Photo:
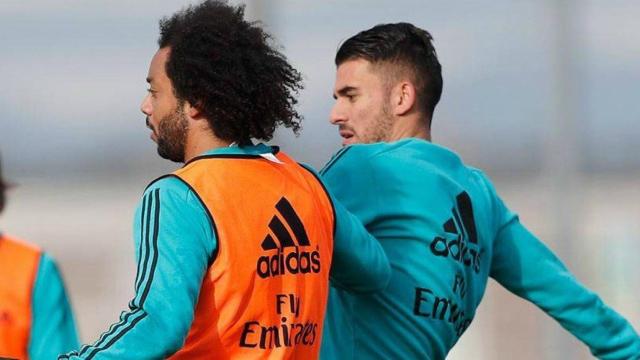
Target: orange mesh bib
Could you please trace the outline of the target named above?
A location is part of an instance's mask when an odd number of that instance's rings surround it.
[[[230,155],[206,156],[197,159],[174,173],[191,187],[203,202],[214,220],[218,242],[216,256],[203,281],[193,323],[184,346],[170,359],[251,358],[289,358],[310,359],[318,357],[328,290],[329,273],[333,247],[334,217],[332,204],[323,187],[313,174],[296,163],[283,153],[278,153],[277,158],[280,163],[257,156]]]
[[[35,279],[41,253],[38,248],[18,240],[3,236],[0,240],[0,357],[24,359],[28,358],[27,350],[31,325],[31,306],[33,283]]]

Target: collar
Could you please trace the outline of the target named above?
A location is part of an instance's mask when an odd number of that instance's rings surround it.
[[[218,155],[222,154],[231,155],[250,155],[275,154],[280,150],[277,146],[269,146],[261,143],[254,145],[253,144],[247,145],[237,145],[233,144],[227,147],[216,148],[208,150],[198,156]]]
[[[206,151],[192,159],[183,166],[185,166],[196,160],[209,157],[225,157],[252,158],[261,157],[276,163],[283,163],[276,158],[275,154],[277,154],[280,150],[278,146],[270,146],[260,143],[256,145],[251,144],[239,146],[231,144],[231,146],[211,149]]]

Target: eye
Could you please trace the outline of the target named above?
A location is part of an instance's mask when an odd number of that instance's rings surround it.
[[[152,97],[156,97],[155,96],[157,92],[157,91],[151,88],[148,88],[147,91],[150,95],[151,94]]]

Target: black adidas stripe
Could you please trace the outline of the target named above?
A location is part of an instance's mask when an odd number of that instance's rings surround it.
[[[174,178],[176,179],[186,186],[197,199],[206,213],[209,220],[212,226],[212,230],[214,238],[217,242],[217,245],[209,257],[208,265],[211,266],[217,257],[217,255],[220,251],[222,240],[219,235],[217,227],[214,219],[208,208],[196,190],[186,181],[179,176],[174,174],[168,174],[159,177],[154,180],[145,188],[145,192],[154,184],[159,181],[166,178]],[[272,146],[275,155],[280,149],[276,146]],[[207,159],[213,156],[205,156]],[[259,158],[262,158],[258,155],[255,155]]]
[[[460,216],[465,230],[471,243],[477,243],[477,231],[474,220],[473,215],[473,209],[470,197],[466,192],[464,192],[457,196],[457,200],[458,206],[460,210]]]
[[[143,247],[145,244],[145,229],[144,225],[145,223],[145,219],[149,217],[148,215],[145,217],[146,210],[149,204],[148,203],[152,200],[152,196],[145,196],[143,200],[143,206],[141,212],[140,227],[141,225],[140,234],[140,239],[138,252],[139,256],[135,285],[136,292],[139,287],[142,280],[141,273],[142,269],[141,268],[143,253]]]
[[[141,316],[134,319],[128,326],[124,328],[106,344],[101,347],[95,347],[91,353],[86,357],[86,360],[91,360],[99,351],[103,351],[111,346],[129,331],[139,322],[148,315],[143,311]],[[125,316],[125,320],[121,325],[125,324],[133,314],[139,313],[141,309],[136,310],[136,311],[129,313]]]
[[[154,205],[157,207],[160,204],[154,204],[154,193],[160,190],[156,188],[151,194],[147,195],[149,198],[149,206],[147,207],[146,222],[144,225],[143,233],[145,238],[145,242],[144,246],[145,252],[144,261],[142,261],[142,256],[140,259],[143,265],[141,275],[139,279],[139,283],[136,286],[136,293],[137,293],[142,283],[145,280],[150,251],[149,238],[149,233],[151,218],[151,212]]]
[[[461,235],[466,238],[466,232],[462,223],[459,212],[456,206],[452,208],[453,218],[456,224],[456,227],[458,231],[459,235]]]
[[[273,250],[278,248],[278,247],[273,238],[271,235],[272,234],[267,234],[261,245],[264,251],[265,250]]]
[[[276,216],[274,216],[269,224],[269,228],[273,231],[280,243],[280,248],[288,247],[292,247],[296,246],[291,236],[280,219]]]
[[[453,218],[451,218],[447,220],[447,221],[444,225],[444,230],[449,233],[456,234],[458,234],[458,231],[455,225]]]
[[[150,271],[149,275],[149,279],[147,280],[146,285],[139,303],[139,307],[142,308],[152,284],[158,259],[158,242],[159,228],[160,206],[160,197],[159,188],[154,191],[156,206],[154,216],[154,223],[153,240],[152,247],[153,257]]]
[[[60,355],[58,356],[58,360],[61,360],[68,359],[72,356],[78,356],[78,352],[76,351],[72,351],[66,354]],[[1,357],[0,359],[2,359]]]
[[[135,306],[135,297],[129,305],[129,307],[135,310],[126,314],[121,321],[111,328],[108,332],[104,333],[98,341],[92,347],[85,347],[81,350],[80,355],[84,354],[91,348],[93,348],[92,352],[86,358],[91,359],[98,352],[108,348],[112,345],[146,316],[146,313],[132,321],[131,323],[121,330],[122,326],[125,326],[131,317],[141,311],[150,289],[158,259],[158,243],[159,227],[160,205],[160,190],[156,189],[143,200],[143,220],[144,222],[146,213],[146,222],[140,236],[144,238],[144,246],[145,252],[144,261],[140,257],[138,267],[143,263],[142,271],[139,275],[138,281],[136,285],[136,297],[140,289],[144,284],[144,289],[139,301],[139,305]],[[153,241],[150,240],[151,214],[153,209]],[[114,337],[105,344],[103,344],[108,337],[117,333]],[[148,270],[150,253],[151,255],[151,268]],[[144,280],[148,272],[148,279]]]
[[[96,348],[100,347],[105,340],[114,333],[127,322],[130,317],[142,309],[137,309],[132,312],[127,313],[123,316],[121,315],[122,319],[117,323],[111,326],[109,330],[101,335],[98,341],[97,341],[92,345],[86,345],[81,348],[79,355],[80,356],[84,355],[88,350],[92,348]]]
[[[290,202],[283,196],[276,205],[276,209],[292,230],[294,237],[292,237],[290,232],[286,228],[281,219],[276,215],[273,216],[268,226],[279,242],[280,246],[276,245],[274,238],[268,233],[261,244],[263,250],[273,250],[279,248],[302,246],[309,246],[310,242],[303,224]]]
[[[300,246],[309,246],[310,244],[308,237],[303,224],[290,203],[287,199],[283,197],[277,204],[276,208],[282,215],[291,228],[294,234],[297,239]]]

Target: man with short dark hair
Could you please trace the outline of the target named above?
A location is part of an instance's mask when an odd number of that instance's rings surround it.
[[[515,294],[535,304],[588,346],[595,356],[606,359],[635,359],[640,353],[640,339],[629,323],[577,281],[552,252],[520,223],[517,215],[506,207],[483,172],[465,165],[453,151],[431,143],[430,124],[442,91],[441,68],[429,33],[408,23],[379,25],[355,35],[343,43],[336,55],[337,72],[334,93],[336,100],[330,116],[331,123],[338,126],[345,147],[334,156],[321,172],[328,186],[345,207],[358,216],[384,247],[392,267],[392,277],[386,290],[372,294],[350,294],[335,288],[331,289],[322,350],[322,358],[443,359],[471,323],[490,277]]]
[[[53,259],[38,247],[0,232],[0,358],[9,358],[39,360],[50,360],[62,352],[68,351],[78,346],[78,340],[72,311],[67,297],[62,278]],[[0,165],[0,214],[4,209],[6,197],[5,192],[8,187],[2,176],[2,170]]]
[[[159,48],[151,62],[148,75],[149,91],[141,106],[161,157],[186,164],[173,173],[158,179],[148,186],[135,214],[134,235],[138,265],[134,297],[118,323],[91,345],[59,358],[110,359],[136,359],[317,358],[319,351],[330,276],[334,286],[353,291],[371,291],[384,288],[391,272],[383,249],[366,231],[360,222],[332,199],[312,170],[296,162],[276,147],[252,144],[251,139],[270,140],[277,126],[282,125],[298,130],[301,118],[294,109],[301,76],[268,41],[269,37],[259,26],[244,19],[244,7],[234,7],[222,1],[205,1],[189,7],[160,22]]]

